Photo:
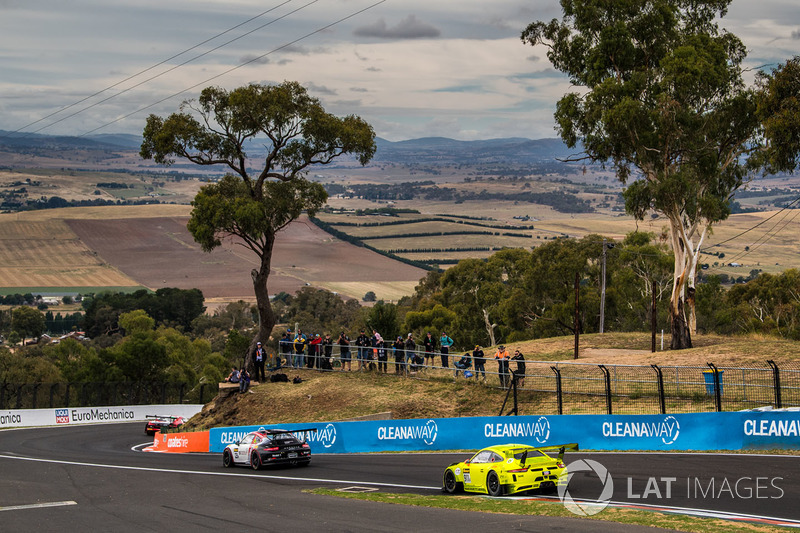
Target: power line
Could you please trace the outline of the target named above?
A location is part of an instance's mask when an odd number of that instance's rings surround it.
[[[199,47],[259,18],[268,13],[294,0],[287,0],[283,2],[199,43],[138,72],[127,77],[115,83],[34,121],[19,128],[3,136],[5,138],[11,134],[18,133],[25,129],[84,102],[166,63]],[[246,36],[262,28],[268,24],[265,24],[255,29],[204,53],[196,57],[145,81],[144,83],[169,72],[185,64]],[[62,119],[26,134],[32,134],[42,130],[64,120]],[[104,102],[129,90],[140,85],[139,84],[102,101]],[[94,106],[90,106],[78,112],[81,112]],[[78,113],[76,113],[64,118],[69,118]]]
[[[312,0],[306,4],[256,28],[207,51],[170,68],[156,75],[142,81],[113,95],[92,104],[73,113],[31,132],[34,133],[68,119],[82,112],[104,103],[116,97],[132,90],[144,84],[209,54],[227,45],[274,23],[284,19],[297,12],[305,8],[318,2],[320,0]]]
[[[700,251],[705,251],[712,248],[717,247],[738,238],[747,233],[764,224],[776,216],[780,214],[784,211],[788,209],[794,204],[800,201],[800,196],[799,196],[793,200],[793,201],[786,205],[774,214],[766,219],[730,238],[705,248]]]
[[[251,59],[241,64],[231,68],[182,90],[113,120],[80,135],[78,137],[83,137],[152,107],[171,99],[175,97],[223,76],[233,71],[255,62],[259,61],[265,57],[315,35],[373,8],[387,1],[388,0],[380,0],[372,4],[302,36]]]
[[[755,241],[754,245],[734,256],[728,263],[732,263],[750,254],[775,236],[792,222],[800,214],[800,210],[795,210],[794,214],[788,219],[788,213],[785,214],[783,219],[777,222],[763,235]],[[764,221],[774,218],[779,214],[783,213],[787,209],[786,207]],[[782,222],[784,223],[778,229],[778,225]],[[719,271],[718,268],[713,271]]]

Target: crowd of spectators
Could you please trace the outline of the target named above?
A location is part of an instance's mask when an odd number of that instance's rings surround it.
[[[455,342],[443,331],[438,339],[428,331],[419,344],[411,332],[404,338],[399,335],[394,341],[385,339],[374,329],[370,335],[363,328],[353,340],[342,330],[335,342],[330,334],[307,334],[298,328],[295,332],[290,329],[284,332],[278,343],[278,354],[266,355],[259,342],[253,357],[257,377],[259,377],[261,361],[266,362],[270,371],[305,368],[323,371],[362,372],[394,373],[400,375],[415,373],[434,368],[450,369],[450,356]],[[501,386],[508,387],[515,378],[520,386],[523,382],[525,374],[525,361],[521,351],[515,350],[513,355],[501,344],[492,358],[499,364],[497,371]],[[454,375],[486,382],[486,361],[491,358],[486,355],[481,346],[476,345],[472,351],[467,351],[459,356],[453,352]],[[440,366],[436,366],[436,355],[440,357]],[[516,363],[516,369],[509,368],[512,362]],[[354,358],[356,363],[354,370],[352,363]]]

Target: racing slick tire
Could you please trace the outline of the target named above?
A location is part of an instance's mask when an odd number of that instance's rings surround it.
[[[487,493],[491,496],[496,497],[504,495],[504,487],[500,484],[498,474],[491,470],[487,476],[486,485],[487,489]]]
[[[261,467],[261,460],[259,455],[257,452],[253,452],[250,457],[250,463],[251,467],[255,470],[259,470]]]
[[[228,468],[233,466],[233,458],[231,452],[227,449],[223,452],[223,456],[222,461],[224,467]]]
[[[442,490],[448,494],[452,494],[463,491],[463,483],[455,481],[457,480],[453,471],[448,469],[444,473]]]

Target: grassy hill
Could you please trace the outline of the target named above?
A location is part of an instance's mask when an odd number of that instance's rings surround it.
[[[472,416],[497,416],[507,391],[463,378],[454,379],[451,371],[427,371],[418,376],[404,377],[387,374],[348,372],[321,373],[316,371],[287,369],[287,377],[302,376],[303,383],[267,383],[254,386],[251,394],[232,393],[226,397],[217,397],[188,423],[189,429],[206,429],[210,427],[302,422],[336,421],[387,412],[395,419]],[[800,360],[800,343],[775,339],[748,337],[700,336],[695,339],[696,347],[689,350],[650,352],[650,336],[643,333],[607,333],[581,336],[580,358],[577,362],[592,364],[623,365],[697,366],[702,367],[711,362],[720,367],[766,367],[769,358],[781,365],[796,365]],[[573,361],[573,337],[560,337],[509,344],[509,348],[519,348],[529,361]],[[552,399],[538,398],[535,393],[527,392],[520,414],[553,414]],[[488,371],[496,371],[496,364],[491,361],[486,364]],[[586,407],[596,408],[593,402]]]

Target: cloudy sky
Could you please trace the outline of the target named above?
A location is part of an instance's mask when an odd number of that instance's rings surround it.
[[[518,36],[528,23],[560,16],[558,0],[0,0],[0,129],[48,134],[127,133],[140,134],[147,114],[166,115],[210,84],[230,89],[252,82],[271,83],[292,80],[302,82],[333,114],[358,114],[372,124],[379,136],[393,141],[429,136],[441,136],[465,140],[515,136],[532,138],[555,137],[552,114],[556,100],[570,87],[563,76],[552,68],[542,50],[522,44]],[[749,49],[748,67],[771,66],[800,52],[800,8],[796,0],[735,0],[722,25],[739,36]]]

